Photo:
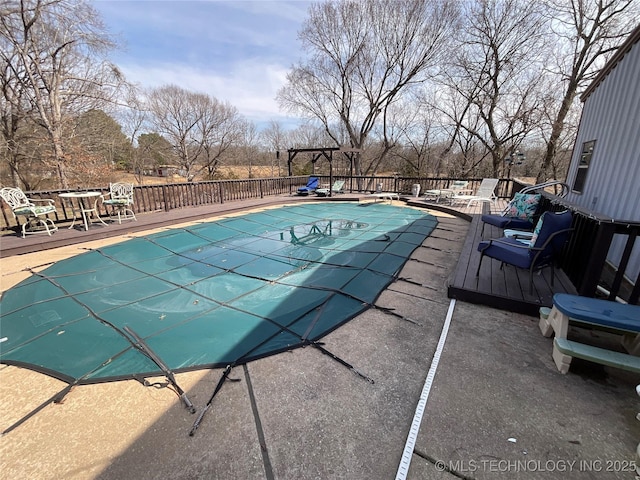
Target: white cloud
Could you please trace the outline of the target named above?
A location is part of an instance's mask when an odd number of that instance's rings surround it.
[[[99,0],[95,4],[103,16],[110,31],[121,34],[127,46],[125,50],[114,52],[113,60],[130,80],[144,88],[175,84],[191,91],[205,93],[232,104],[249,120],[259,123],[271,120],[292,120],[279,110],[275,97],[278,91],[285,83],[288,69],[299,60],[301,55],[297,32],[305,18],[310,1],[281,1],[129,1]]]
[[[128,79],[144,88],[152,88],[173,83],[189,91],[209,94],[219,100],[228,102],[237,108],[241,114],[251,121],[260,122],[287,117],[284,113],[280,112],[275,98],[278,90],[286,83],[287,68],[280,65],[247,60],[235,63],[225,75],[215,71],[206,71],[186,65],[166,64],[159,64],[142,66],[134,65],[119,65]]]

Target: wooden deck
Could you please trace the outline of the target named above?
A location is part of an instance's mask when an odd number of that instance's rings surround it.
[[[471,215],[470,227],[456,269],[448,287],[448,297],[472,303],[487,305],[494,308],[537,316],[541,306],[551,307],[553,295],[557,293],[577,293],[574,286],[563,271],[556,267],[554,285],[551,285],[551,268],[546,268],[533,275],[533,293],[530,293],[529,271],[507,265],[501,267],[500,261],[487,257],[483,259],[479,275],[475,276],[480,259],[480,253],[477,249],[479,242],[486,239],[502,237],[502,230],[487,224],[482,235],[482,222],[480,213]]]

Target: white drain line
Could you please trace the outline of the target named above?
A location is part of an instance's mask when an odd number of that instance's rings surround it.
[[[396,480],[405,480],[409,469],[422,418],[433,382],[446,339],[451,321],[456,301],[453,298],[450,303],[445,321],[436,350],[419,399],[400,463],[396,476]]]

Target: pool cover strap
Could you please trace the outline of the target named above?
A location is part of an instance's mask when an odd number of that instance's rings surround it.
[[[334,354],[327,350],[323,347],[324,343],[314,342],[310,344],[320,350],[324,354],[328,356],[344,366],[348,368],[357,375],[364,379],[371,384],[375,383],[373,379],[362,373],[350,364]]]
[[[48,399],[44,402],[35,408],[18,420],[13,424],[0,433],[1,436],[7,434],[22,424],[42,410],[47,406],[52,403],[61,403],[63,399],[66,395],[75,385],[73,384],[69,384],[60,391],[55,394]]]
[[[231,370],[231,365],[227,365],[224,371],[222,376],[208,401],[196,419],[188,435],[192,437],[199,426],[204,416],[210,407],[215,397],[222,387],[225,381],[228,377]]]
[[[185,392],[178,384],[173,373],[160,358],[149,347],[140,336],[135,333],[129,326],[123,326],[124,330],[135,339],[135,346],[157,365],[161,369],[168,380],[174,388],[176,392],[187,408],[192,414],[196,412],[195,408],[188,398]]]

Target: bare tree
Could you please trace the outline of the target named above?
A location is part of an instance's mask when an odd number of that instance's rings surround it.
[[[527,3],[516,0],[500,0],[489,2],[479,0],[474,3],[469,3],[464,31],[461,37],[461,46],[453,64],[449,66],[448,96],[451,100],[443,105],[450,107],[445,112],[453,122],[457,139],[462,141],[461,130],[477,139],[491,157],[491,175],[500,176],[504,169],[504,159],[514,152],[539,123],[540,119],[539,105],[541,100],[538,84],[539,72],[542,66],[540,53],[544,44],[543,26],[545,22],[535,1]],[[481,160],[485,154],[475,152],[476,158]],[[474,168],[478,163],[474,161],[469,168]]]
[[[148,109],[151,115],[151,121],[157,130],[173,147],[182,167],[186,173],[187,180],[191,181],[205,170],[210,178],[214,175],[218,160],[228,148],[239,140],[243,124],[236,108],[205,94],[191,92],[174,85],[169,85],[152,90],[148,96]]]
[[[106,60],[104,56],[115,44],[107,34],[97,12],[88,2],[64,0],[7,0],[3,5],[3,10],[0,16],[0,35],[3,44],[11,47],[11,57],[6,60],[15,77],[19,79],[23,97],[33,112],[37,122],[48,134],[51,144],[53,164],[62,186],[67,187],[66,169],[70,159],[65,151],[65,139],[68,135],[69,117],[93,108],[100,108],[105,101],[113,100],[123,79],[116,67]]]
[[[21,73],[11,68],[11,64],[16,62],[15,52],[4,38],[0,36],[0,88],[2,92],[0,99],[0,133],[2,141],[1,157],[9,168],[9,175],[12,184],[19,185],[26,182],[20,182],[20,176],[25,158],[22,153],[20,146],[24,143],[24,139],[20,137],[20,127],[25,125],[29,114],[23,99],[23,90],[21,86],[22,80],[17,76]]]
[[[288,133],[289,148],[316,148],[326,146],[328,146],[331,140],[327,135],[324,129],[315,125],[309,124],[303,124]]]
[[[446,0],[400,0],[391,2],[384,0],[324,2],[311,5],[309,17],[299,35],[310,56],[309,62],[294,67],[287,77],[287,85],[278,92],[278,100],[283,109],[301,114],[320,123],[335,145],[342,146],[344,137],[355,148],[362,148],[377,123],[386,149],[392,148],[387,135],[387,120],[390,108],[403,92],[425,80],[440,61],[457,22],[457,2]],[[357,163],[356,172],[361,173],[363,168]]]
[[[214,177],[218,165],[225,154],[231,147],[242,142],[244,133],[247,128],[251,128],[249,123],[239,114],[238,109],[227,102],[222,103],[212,98],[211,109],[203,121],[201,128],[203,133],[204,143],[204,154],[203,161],[209,180]]]
[[[136,89],[129,88],[126,97],[126,105],[118,110],[117,115],[122,125],[123,131],[127,134],[128,140],[131,146],[131,153],[130,166],[138,183],[142,184],[144,180],[145,164],[145,155],[141,155],[143,150],[136,148],[136,140],[148,123],[149,114],[145,109],[144,103],[138,96]]]
[[[281,165],[281,156],[286,148],[287,146],[287,136],[282,127],[278,122],[271,120],[267,127],[260,132],[260,135],[263,143],[267,150],[269,156],[272,160],[271,165],[271,177],[281,176],[283,171]]]
[[[259,162],[259,143],[258,145],[259,133],[254,123],[246,121],[242,127],[240,139],[240,151],[242,162],[247,167],[248,178],[255,178],[253,167]]]
[[[409,174],[421,176],[431,173],[439,173],[439,163],[434,156],[433,144],[437,144],[438,128],[438,120],[435,116],[435,110],[428,107],[427,103],[420,102],[418,98],[413,98],[414,109],[406,105],[400,110],[404,113],[406,123],[400,129],[399,139],[403,146],[397,154],[410,169]]]
[[[556,40],[555,65],[549,62],[549,69],[552,76],[551,84],[560,84],[564,91],[558,99],[559,101],[550,117],[551,123],[546,141],[547,145],[546,152],[537,176],[537,182],[545,180],[552,169],[557,168],[554,163],[565,127],[565,123],[574,103],[577,92],[593,79],[603,62],[632,30],[637,25],[638,11],[638,2],[634,0],[548,0],[545,5],[550,18],[550,24]]]

